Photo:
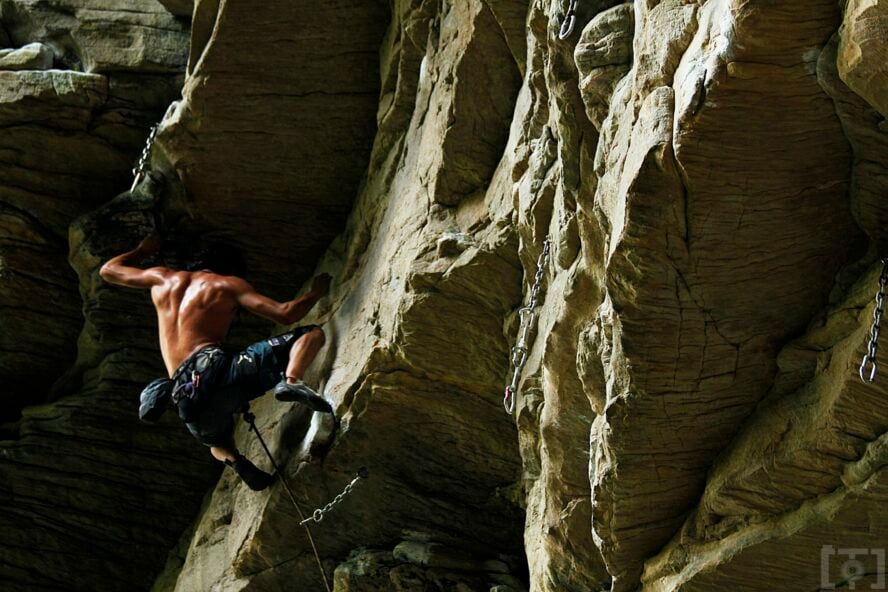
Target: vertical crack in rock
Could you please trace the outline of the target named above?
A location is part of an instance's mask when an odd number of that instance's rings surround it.
[[[558,22],[539,5],[534,5],[528,20],[530,39],[527,74],[516,112],[512,141],[517,145],[512,174],[522,244],[519,251],[525,272],[525,291],[530,287],[543,240],[552,238],[552,252],[544,276],[545,300],[540,308],[535,341],[525,370],[517,414],[524,470],[527,511],[525,538],[532,590],[576,590],[601,589],[608,584],[609,576],[590,532],[592,509],[589,481],[588,441],[594,416],[591,393],[602,384],[590,378],[578,361],[587,324],[603,297],[601,272],[602,233],[592,207],[594,191],[593,158],[599,139],[594,123],[586,117],[577,64],[582,52],[570,42],[555,41],[553,28]],[[583,4],[577,25],[579,31],[587,21],[597,22],[596,11],[605,11],[612,3]]]

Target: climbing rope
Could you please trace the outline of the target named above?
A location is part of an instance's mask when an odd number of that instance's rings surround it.
[[[287,493],[302,522],[299,522],[305,529],[327,592],[332,592],[314,540],[310,529],[306,523],[304,514],[298,504],[290,488],[259,431],[255,422],[255,415],[247,407],[243,412],[244,419],[249,423],[251,428],[257,437],[269,459],[274,469],[276,474],[284,486]]]
[[[576,17],[576,9],[578,0],[569,0],[569,6],[561,25],[558,36],[560,40],[564,40],[571,35],[574,29]]]
[[[536,319],[536,309],[543,278],[550,250],[550,239],[547,238],[543,245],[543,249],[537,261],[537,268],[527,305],[519,310],[520,324],[516,344],[511,351],[511,359],[514,369],[511,382],[505,389],[503,404],[506,411],[510,415],[514,412],[515,400],[518,390],[518,384],[529,354],[528,341]]]
[[[886,284],[888,284],[888,258],[883,258],[881,261],[883,265],[879,280],[878,289],[875,298],[875,305],[873,313],[874,320],[869,333],[869,338],[867,346],[867,352],[864,356],[858,372],[863,383],[871,383],[875,382],[877,371],[877,360],[878,342],[880,331],[880,325],[884,309],[884,300]],[[869,374],[866,373],[869,367]]]
[[[263,448],[271,463],[277,476],[280,480],[300,518],[300,523],[305,529],[326,588],[327,592],[331,592],[326,573],[324,569],[308,523],[312,521],[318,523],[322,521],[325,515],[331,511],[334,506],[342,502],[351,492],[357,482],[368,477],[369,473],[366,468],[361,468],[349,484],[330,502],[321,508],[317,509],[307,518],[297,502],[293,493],[278,466],[255,423],[256,419],[254,414],[246,407],[243,412],[243,417],[249,424]]]
[[[144,148],[137,162],[136,166],[133,170],[134,180],[130,191],[134,190],[142,179],[148,170],[148,165],[150,161],[150,155],[160,124],[156,124],[151,128]]]

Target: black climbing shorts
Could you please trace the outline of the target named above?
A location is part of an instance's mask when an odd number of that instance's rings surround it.
[[[233,415],[241,411],[248,402],[264,394],[281,381],[289,360],[289,353],[293,344],[305,334],[319,326],[307,325],[253,344],[238,353],[215,347],[202,350],[187,358],[173,376],[182,376],[181,380],[191,380],[196,361],[202,352],[210,353],[209,363],[200,373],[194,389],[193,407],[185,424],[190,433],[207,446],[225,446],[230,445],[234,427]],[[180,417],[183,409],[180,403]]]

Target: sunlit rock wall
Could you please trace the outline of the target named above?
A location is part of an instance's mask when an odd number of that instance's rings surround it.
[[[150,558],[137,565],[121,556],[112,589],[255,591],[324,590],[323,577],[337,590],[627,591],[801,590],[882,585],[884,567],[888,409],[883,379],[865,386],[856,375],[871,320],[888,218],[888,135],[885,78],[887,4],[881,0],[756,2],[736,0],[578,1],[574,31],[557,39],[566,3],[511,0],[404,0],[327,4],[196,1],[186,66],[184,52],[191,2],[143,2],[162,32],[140,43],[137,15],[118,16],[121,47],[94,36],[99,3],[50,18],[44,2],[0,2],[10,52],[3,53],[0,116],[37,133],[18,97],[51,101],[45,121],[81,121],[102,112],[108,65],[182,83],[182,98],[166,113],[152,161],[157,174],[138,192],[111,201],[152,117],[119,153],[102,156],[78,177],[103,187],[37,225],[23,214],[50,202],[11,176],[0,179],[11,231],[1,256],[29,272],[3,275],[2,311],[47,299],[60,305],[31,307],[52,332],[27,332],[34,322],[10,323],[0,363],[12,384],[30,384],[26,367],[57,383],[52,406],[25,407],[23,420],[5,425],[0,468],[8,527],[0,576],[27,590],[46,545],[61,555],[88,527],[29,529],[40,505],[55,519],[80,520],[102,490],[109,496],[158,482],[158,471],[125,470],[78,496],[59,498],[34,477],[58,479],[58,450],[145,468],[137,454],[120,459],[122,417],[132,441],[186,452],[194,466],[163,477],[173,495],[190,494],[164,532],[119,529],[148,546]],[[362,467],[370,473],[312,532],[321,564],[281,483],[257,495],[226,470],[219,479],[173,417],[161,428],[132,430],[133,398],[157,364],[151,314],[145,296],[102,288],[94,272],[101,259],[135,241],[155,223],[150,210],[157,195],[164,220],[183,232],[234,242],[245,252],[255,285],[279,298],[291,297],[313,272],[333,274],[333,289],[307,320],[324,324],[329,340],[308,377],[335,403],[337,423],[267,398],[254,404],[259,427],[304,513],[331,500]],[[514,417],[504,414],[500,401],[522,306],[546,239],[541,301]],[[84,571],[60,561],[43,583],[46,589],[92,590],[100,572],[83,549]],[[102,409],[104,440],[80,451],[71,433],[81,422],[68,409]],[[49,397],[45,386],[8,395],[10,413]],[[238,445],[262,467],[271,468],[256,438],[240,425]],[[50,59],[66,82],[41,92],[37,82]],[[863,549],[861,579],[850,583],[846,549]],[[267,325],[242,323],[236,337],[242,341],[268,335]],[[16,164],[39,153],[15,147],[0,153]],[[61,268],[69,226],[71,261],[79,278]],[[38,355],[43,339],[57,345],[57,362]],[[151,103],[158,117],[178,87]],[[93,405],[113,391],[126,406]],[[69,277],[40,284],[43,267]]]

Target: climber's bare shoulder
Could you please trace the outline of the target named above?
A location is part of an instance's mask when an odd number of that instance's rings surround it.
[[[133,288],[150,289],[163,284],[176,272],[165,267],[152,267],[144,269],[127,265],[112,259],[102,267],[100,274],[103,279],[109,283],[120,286]]]

